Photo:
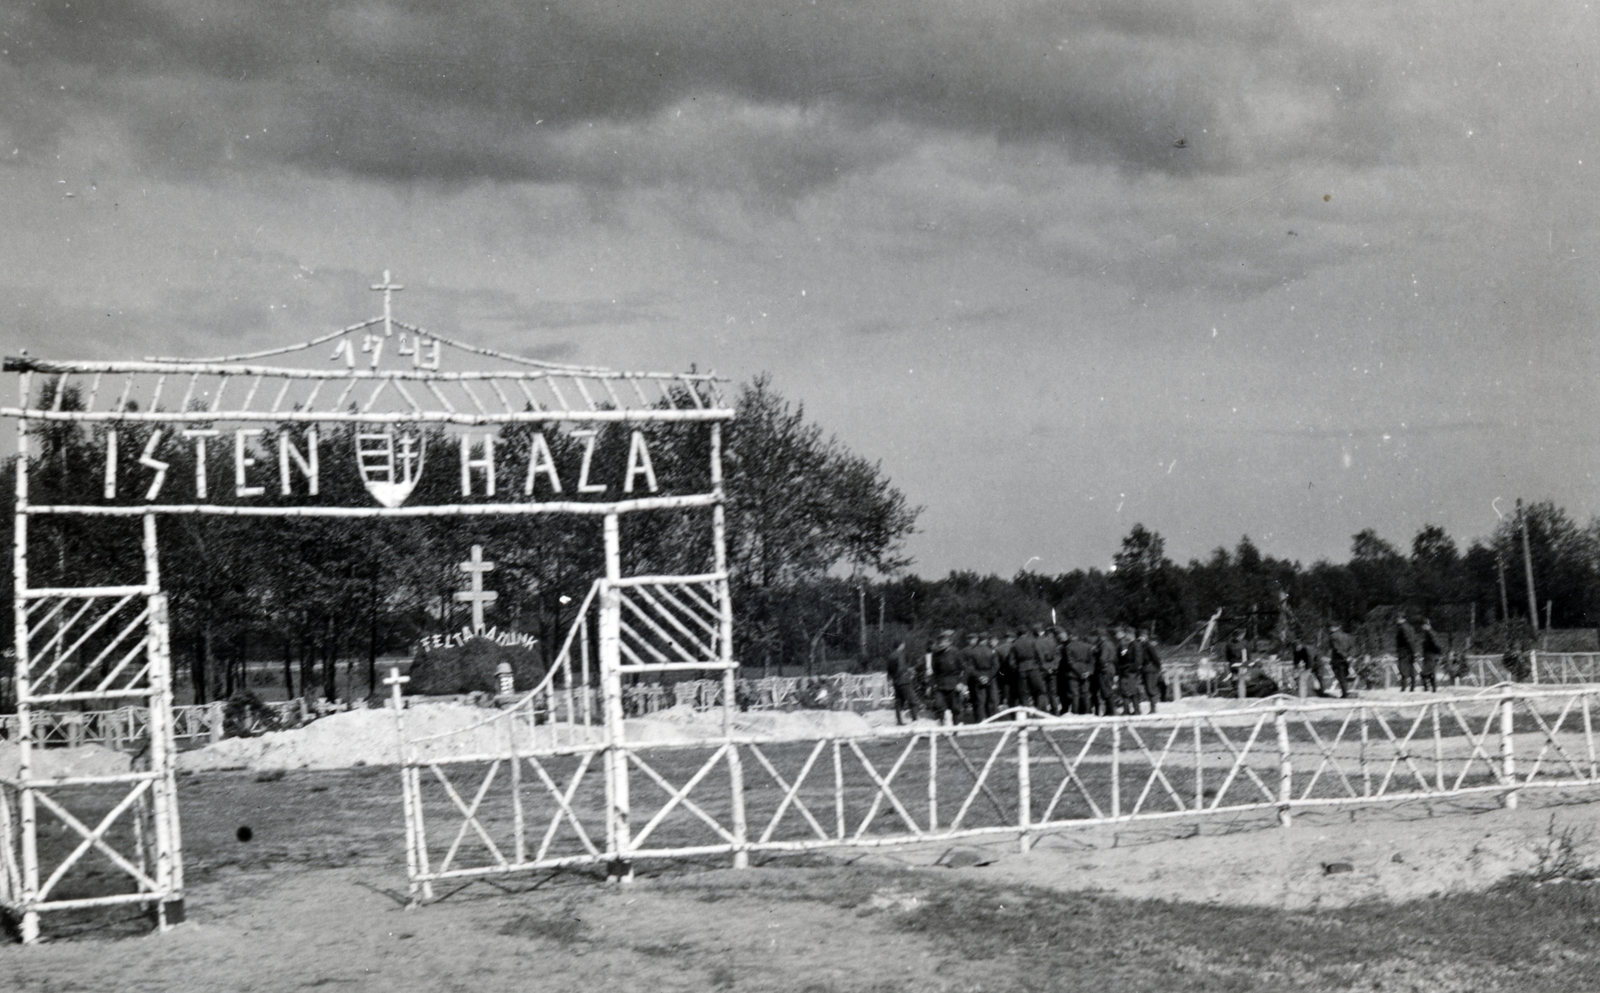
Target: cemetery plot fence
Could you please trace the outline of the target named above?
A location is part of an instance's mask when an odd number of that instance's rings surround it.
[[[441,739],[406,744],[402,776],[410,880],[414,899],[432,899],[435,883],[581,864],[607,864],[620,877],[634,860],[727,854],[739,864],[754,854],[1012,835],[1025,850],[1039,834],[1096,825],[1273,811],[1286,827],[1299,810],[1486,793],[1513,807],[1522,791],[1600,786],[1594,719],[1600,689],[1538,690],[1502,685],[1477,696],[1401,703],[1311,702],[1279,696],[1247,708],[1207,714],[1093,719],[1014,711],[986,724],[804,740],[760,740],[732,735],[685,744],[594,740],[540,748],[531,714],[514,710],[485,722],[502,746],[469,754]]]

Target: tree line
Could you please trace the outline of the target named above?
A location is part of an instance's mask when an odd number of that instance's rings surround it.
[[[940,627],[984,630],[1054,619],[1063,625],[1148,627],[1168,645],[1191,641],[1215,615],[1220,636],[1241,628],[1248,637],[1313,640],[1326,622],[1336,619],[1350,630],[1373,629],[1381,640],[1395,612],[1431,619],[1437,629],[1474,640],[1481,650],[1499,650],[1544,628],[1592,628],[1600,623],[1600,517],[1581,525],[1551,501],[1540,501],[1507,515],[1491,534],[1470,540],[1465,549],[1438,525],[1425,525],[1402,547],[1368,528],[1352,536],[1349,561],[1303,563],[1268,556],[1246,534],[1233,548],[1217,547],[1209,556],[1179,564],[1167,557],[1162,535],[1140,524],[1133,525],[1108,569],[1080,569],[1053,576],[1023,571],[1010,578],[957,571],[938,581],[906,576],[876,588],[889,622],[921,635]]]

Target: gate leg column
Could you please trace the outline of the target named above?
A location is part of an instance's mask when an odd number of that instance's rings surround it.
[[[610,804],[608,813],[609,831],[613,841],[613,861],[608,869],[608,881],[631,882],[633,873],[628,853],[630,847],[628,770],[625,743],[621,659],[620,590],[611,583],[620,579],[620,549],[617,514],[608,514],[604,519],[604,535],[607,582],[602,586],[599,601],[599,653],[607,747],[606,771]]]

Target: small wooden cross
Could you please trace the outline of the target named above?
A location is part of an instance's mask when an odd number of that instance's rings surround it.
[[[456,602],[470,602],[472,606],[472,627],[475,632],[482,632],[485,626],[483,614],[484,605],[495,602],[499,596],[496,591],[483,589],[483,574],[495,568],[495,563],[482,559],[482,546],[474,544],[471,548],[471,556],[470,561],[460,563],[458,568],[471,575],[471,590],[456,592],[454,598]]]
[[[403,285],[393,284],[389,270],[384,270],[382,283],[373,285],[369,288],[374,291],[382,291],[384,295],[384,332],[386,338],[392,336],[392,292],[404,290]]]
[[[392,688],[392,697],[393,705],[396,710],[403,710],[402,691],[402,686],[410,681],[410,677],[401,675],[397,666],[391,666],[389,676],[383,680],[384,685]]]

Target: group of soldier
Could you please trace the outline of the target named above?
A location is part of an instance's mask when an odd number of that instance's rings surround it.
[[[1396,618],[1396,654],[1401,692],[1417,692],[1418,662],[1420,656],[1420,672],[1423,691],[1438,691],[1437,674],[1444,651],[1430,622],[1424,618],[1419,631],[1402,612]]]
[[[989,632],[942,630],[934,638],[919,664],[907,658],[907,645],[899,643],[886,662],[893,688],[897,723],[907,711],[914,721],[924,707],[945,723],[984,722],[1009,708],[1028,707],[1052,714],[1115,715],[1140,713],[1144,703],[1152,714],[1165,689],[1161,661],[1147,631],[1134,632],[1127,628],[1069,631],[1059,626],[1039,625]]]

